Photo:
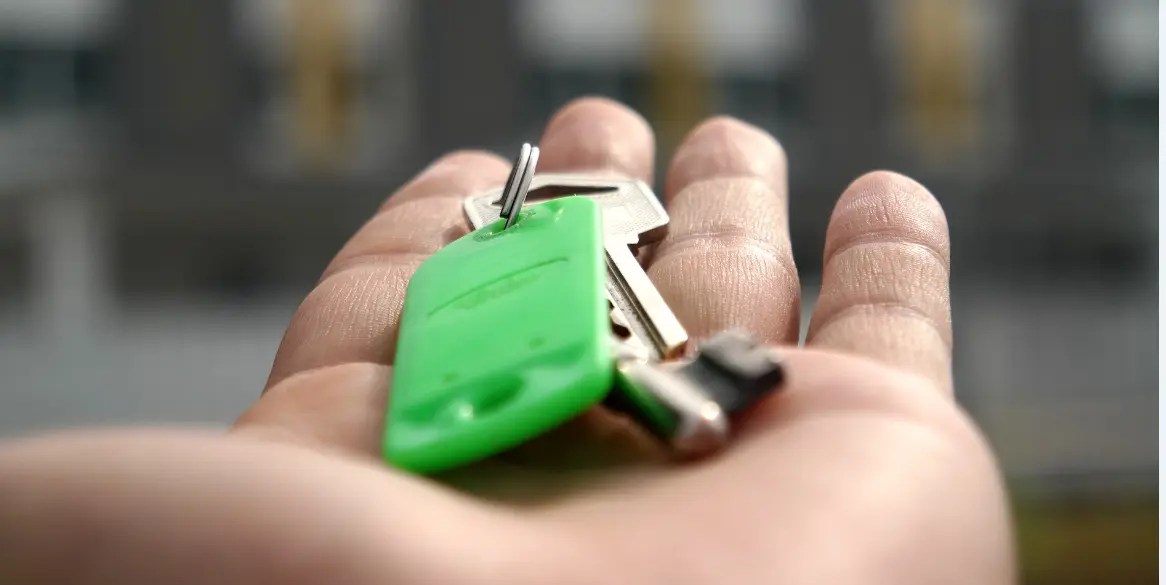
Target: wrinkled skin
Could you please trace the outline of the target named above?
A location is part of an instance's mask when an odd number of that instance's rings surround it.
[[[228,432],[169,429],[74,431],[0,444],[0,582],[32,584],[275,583],[499,583],[734,583],[982,585],[1015,582],[1009,513],[998,467],[980,434],[952,398],[948,228],[941,206],[920,184],[890,172],[875,172],[858,178],[842,192],[828,227],[821,293],[805,345],[798,345],[800,286],[788,235],[786,158],[777,140],[744,122],[718,117],[695,127],[676,152],[660,190],[672,215],[670,235],[644,258],[651,278],[695,339],[737,326],[780,348],[789,366],[789,387],[740,420],[741,435],[730,451],[696,465],[672,465],[619,422],[595,412],[519,451],[433,481],[390,471],[377,457],[404,289],[411,274],[425,257],[469,230],[459,206],[464,195],[504,182],[510,163],[493,153],[457,151],[438,160],[393,195],[341,250],[289,324],[264,393]],[[593,97],[568,104],[550,120],[541,139],[540,171],[583,171],[652,179],[654,135],[642,117],[618,104]]]

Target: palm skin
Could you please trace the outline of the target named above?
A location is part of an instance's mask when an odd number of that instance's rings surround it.
[[[672,219],[669,236],[645,259],[650,276],[696,340],[728,327],[741,327],[781,349],[789,368],[789,387],[739,420],[740,435],[729,450],[705,462],[671,464],[625,425],[597,411],[514,453],[432,480],[389,471],[378,456],[403,288],[420,260],[468,230],[459,208],[462,196],[504,182],[508,163],[496,155],[466,151],[444,157],[398,191],[345,246],[291,321],[263,395],[227,433],[157,429],[76,432],[12,442],[0,448],[0,581],[26,583],[631,583],[994,584],[1015,582],[1007,501],[992,452],[951,396],[947,234],[942,209],[920,185],[892,173],[870,173],[851,184],[839,200],[828,230],[821,291],[804,348],[798,345],[800,290],[787,232],[784,154],[772,137],[739,121],[718,117],[693,130],[675,154],[663,191]],[[651,130],[639,116],[619,104],[592,98],[570,103],[550,121],[542,137],[540,171],[583,171],[650,179],[655,148]]]

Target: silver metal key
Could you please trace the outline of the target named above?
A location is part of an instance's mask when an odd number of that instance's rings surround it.
[[[642,181],[628,180],[614,180],[583,175],[555,173],[536,173],[529,183],[525,203],[529,205],[564,196],[579,195],[594,199],[603,207],[605,230],[608,234],[623,234],[632,246],[660,241],[666,233],[669,219],[665,210],[648,185]],[[495,189],[470,196],[464,203],[464,209],[468,219],[475,229],[502,218],[504,189]]]
[[[606,287],[609,300],[613,306],[613,324],[618,319],[622,319],[631,335],[650,350],[652,358],[658,361],[677,357],[683,350],[688,340],[688,335],[654,285],[627,244],[609,234],[605,242],[607,269]]]
[[[629,416],[654,435],[670,444],[677,455],[683,458],[702,457],[723,449],[731,439],[731,417],[742,413],[786,386],[787,378],[782,358],[775,350],[760,343],[743,331],[728,330],[720,332],[701,344],[694,358],[663,363],[652,363],[644,352],[617,339],[612,341],[612,350],[617,366],[617,384],[603,403],[610,409]]]
[[[571,174],[536,174],[531,182],[525,203],[532,204],[562,196],[579,195],[593,198],[602,205],[606,233],[607,295],[612,308],[612,322],[616,330],[625,329],[635,342],[647,348],[653,360],[660,361],[676,357],[682,353],[688,340],[688,334],[650,280],[631,248],[658,241],[666,235],[668,215],[648,186],[641,181],[607,179]],[[475,229],[499,219],[504,195],[501,189],[470,196],[464,204],[466,215]]]
[[[730,439],[730,421],[727,413],[699,386],[678,374],[681,362],[668,362],[676,367],[664,368],[650,360],[646,352],[624,340],[613,339],[611,345],[616,364],[616,385],[604,400],[604,405],[615,412],[629,416],[648,432],[669,444],[674,453],[683,458],[697,458],[723,449]]]

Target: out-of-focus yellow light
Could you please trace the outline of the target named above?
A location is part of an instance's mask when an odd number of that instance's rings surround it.
[[[900,29],[902,33],[900,57],[904,65],[903,96],[909,131],[923,155],[944,158],[959,154],[975,140],[978,126],[974,71],[974,52],[976,40],[972,35],[971,20],[975,4],[972,0],[899,0]]]
[[[331,170],[339,162],[349,129],[352,80],[345,62],[346,37],[343,15],[345,3],[333,0],[294,0],[292,26],[293,49],[292,94],[296,120],[295,129],[299,153],[310,168],[317,170]]]
[[[690,129],[709,113],[710,90],[708,76],[701,58],[700,25],[696,0],[650,0],[650,55],[649,116],[655,129],[660,150],[669,153]]]

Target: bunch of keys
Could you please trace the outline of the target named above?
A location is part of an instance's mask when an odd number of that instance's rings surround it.
[[[598,406],[627,416],[669,446],[681,458],[702,457],[724,448],[732,437],[731,418],[782,386],[785,374],[778,356],[740,331],[723,331],[700,345],[692,358],[684,358],[689,336],[637,261],[633,248],[663,239],[669,216],[649,187],[641,181],[604,179],[572,174],[535,174],[539,149],[525,143],[504,187],[469,197],[463,206],[474,231],[438,251],[418,267],[407,287],[384,437],[384,457],[391,465],[417,473],[436,473],[497,455],[543,434]]]

